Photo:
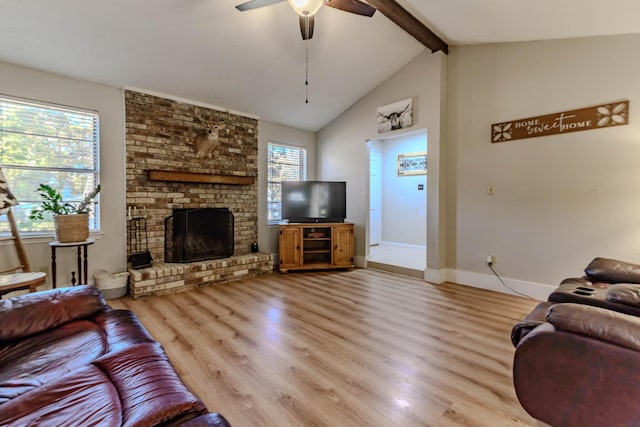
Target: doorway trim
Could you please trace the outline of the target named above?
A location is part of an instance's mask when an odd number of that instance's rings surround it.
[[[369,204],[369,220],[370,218],[368,237],[369,246],[380,244],[382,237],[381,229],[382,229],[382,175],[382,155],[369,149],[369,158],[370,162],[369,177],[369,187],[370,191]],[[374,184],[377,186],[377,192],[374,193],[371,191]],[[377,164],[376,171],[372,170],[375,160]],[[376,180],[375,184],[372,182],[372,178]],[[377,208],[377,213],[372,211]]]

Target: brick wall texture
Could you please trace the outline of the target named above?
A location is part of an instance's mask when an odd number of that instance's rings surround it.
[[[257,181],[258,167],[257,163],[258,147],[257,120],[216,110],[197,107],[201,117],[211,124],[228,119],[219,131],[219,143],[211,158],[197,158],[193,143],[197,134],[206,130],[205,126],[196,116],[196,106],[185,103],[127,90],[125,94],[126,118],[126,199],[128,207],[146,215],[148,247],[155,262],[164,261],[164,219],[172,214],[172,208],[195,208],[204,207],[229,208],[234,215],[235,225],[235,255],[249,254],[251,243],[257,241]],[[148,181],[147,170],[207,173],[221,175],[248,176],[256,178],[252,185],[238,185]],[[134,248],[127,247],[130,254]]]

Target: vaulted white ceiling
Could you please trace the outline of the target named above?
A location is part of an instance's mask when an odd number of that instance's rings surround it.
[[[0,60],[117,87],[134,87],[250,113],[269,121],[316,132],[426,48],[380,13],[369,19],[324,6],[317,15],[314,36],[307,44],[301,40],[297,16],[286,2],[247,12],[239,12],[233,7],[245,0],[0,0]],[[640,33],[640,0],[536,0],[396,0],[451,45],[521,41],[633,33]],[[305,56],[307,47],[309,62],[309,103],[305,104]]]

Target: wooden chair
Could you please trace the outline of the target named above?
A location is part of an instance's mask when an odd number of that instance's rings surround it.
[[[16,249],[19,265],[0,271],[0,300],[4,294],[18,290],[29,289],[30,293],[37,291],[37,287],[45,284],[46,278],[46,273],[42,272],[32,272],[22,241],[19,234],[11,208],[8,208],[6,215],[11,231],[11,236],[4,238],[0,238],[0,241],[12,241]]]

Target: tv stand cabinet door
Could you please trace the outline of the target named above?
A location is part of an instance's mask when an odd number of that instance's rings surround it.
[[[353,258],[354,250],[354,226],[350,223],[345,223],[343,224],[337,224],[333,225],[333,243],[333,265],[336,267],[342,267],[353,268],[354,266]]]
[[[301,249],[302,239],[302,228],[298,226],[280,226],[279,233],[279,269],[284,272],[289,268],[301,267],[302,263],[302,253]]]

